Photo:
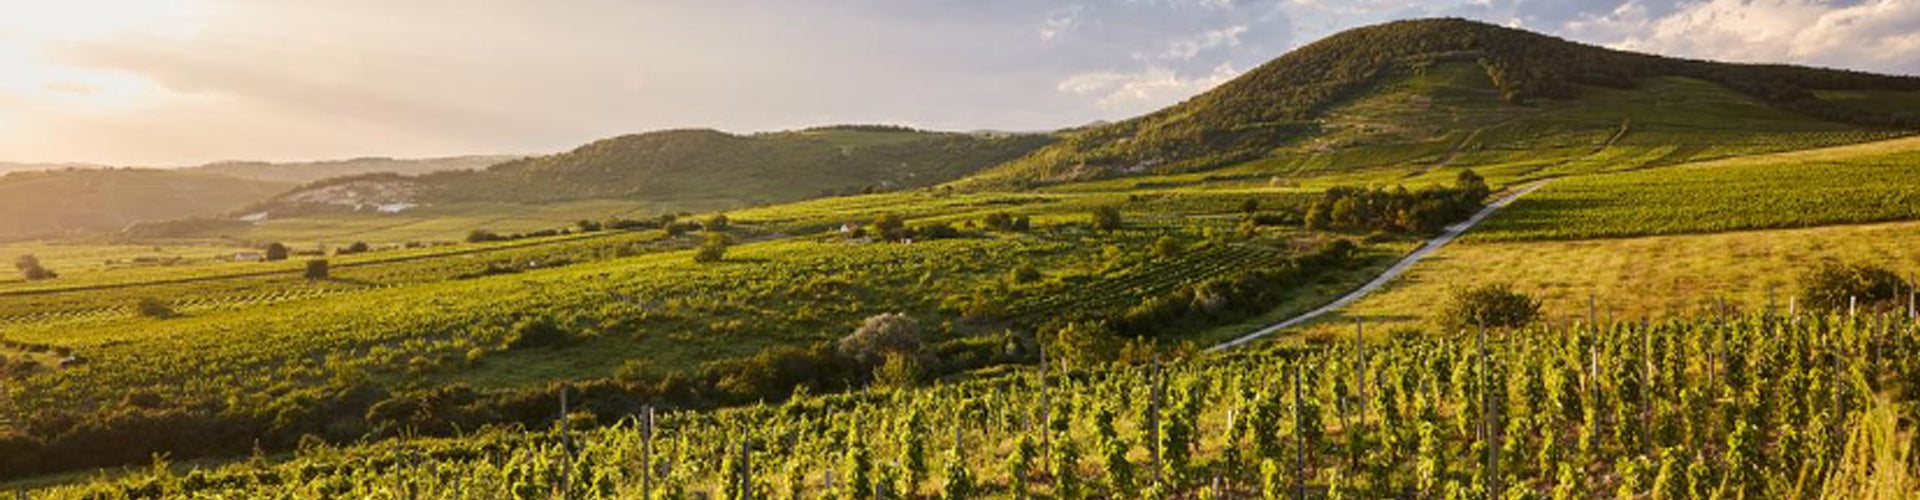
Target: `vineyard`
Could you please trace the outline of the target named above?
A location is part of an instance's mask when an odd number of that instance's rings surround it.
[[[1082,498],[1845,498],[1874,481],[1920,472],[1902,450],[1920,361],[1920,325],[1903,315],[1826,316],[1765,313],[1657,322],[1571,323],[1518,330],[1407,337],[1351,336],[1330,341],[1135,366],[1044,367],[932,388],[816,396],[716,412],[667,412],[599,425],[586,413],[572,413],[567,423],[539,431],[488,430],[460,439],[402,440],[355,448],[310,447],[286,461],[264,460],[184,473],[157,466],[127,477],[35,492],[33,498],[69,499],[254,497],[305,498]],[[598,404],[588,397],[548,404],[553,415]]]
[[[1812,158],[1794,156],[1783,159],[1755,158],[1560,179],[1494,218],[1473,239],[1485,241],[1598,238],[1802,227],[1836,224],[1910,220],[1920,215],[1920,172],[1912,168],[1920,154],[1910,151]]]

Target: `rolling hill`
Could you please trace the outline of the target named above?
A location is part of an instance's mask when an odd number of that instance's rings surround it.
[[[338,177],[379,173],[392,173],[406,175],[416,175],[455,170],[475,170],[522,158],[514,155],[471,155],[450,157],[407,159],[372,157],[306,162],[285,162],[233,161],[212,163],[182,170],[201,172],[255,180],[302,183]]]
[[[137,222],[212,215],[235,209],[271,197],[292,187],[293,183],[246,179],[212,174],[155,169],[73,169],[69,170],[12,172],[0,177],[0,240],[11,240],[74,235],[117,230]]]
[[[927,186],[945,182],[1021,156],[1051,141],[1050,136],[1034,135],[938,133],[886,126],[840,126],[742,136],[711,130],[668,130],[598,140],[569,152],[502,163],[480,171],[454,171],[415,176],[381,174],[340,178],[309,184],[258,208],[278,215],[359,210],[369,208],[473,202],[543,203],[592,199],[636,199],[659,203],[699,203],[703,206],[744,206],[868,191]]]
[[[1647,145],[1680,148],[1636,153],[1671,162],[1694,158],[1694,145],[1716,143],[1715,131],[1798,133],[1920,128],[1920,116],[1907,107],[1874,105],[1880,101],[1896,102],[1920,87],[1920,78],[1779,65],[1750,65],[1679,59],[1606,49],[1521,30],[1457,19],[1431,19],[1394,22],[1349,30],[1306,45],[1182,103],[1137,118],[1067,131],[1060,142],[962,182],[969,187],[1020,187],[1152,173],[1190,172],[1260,160],[1272,163],[1330,163],[1351,168],[1387,164],[1499,164],[1505,162],[1473,153],[1502,149],[1566,149],[1547,156],[1564,162],[1644,138]]]

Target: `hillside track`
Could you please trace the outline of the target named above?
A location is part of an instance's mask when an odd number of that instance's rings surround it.
[[[1519,198],[1544,186],[1551,180],[1543,180],[1529,184],[1506,195],[1483,208],[1468,220],[1450,226],[1441,234],[1433,238],[1418,249],[1404,257],[1371,281],[1327,304],[1297,316],[1261,328],[1247,334],[1211,347],[1207,351],[1219,351],[1242,346],[1280,331],[1303,324],[1354,302],[1380,289],[1419,262],[1457,238],[1496,212],[1506,207]]]

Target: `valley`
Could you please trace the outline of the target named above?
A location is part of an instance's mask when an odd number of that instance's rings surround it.
[[[1282,498],[1602,498],[1817,498],[1816,491],[1887,477],[1861,460],[1909,437],[1920,328],[1911,303],[1920,257],[1920,125],[1894,107],[1920,98],[1920,78],[1799,67],[1727,64],[1616,51],[1476,22],[1440,18],[1363,27],[1316,41],[1182,103],[1138,118],[1041,134],[951,133],[859,124],[741,135],[708,130],[659,131],[600,140],[566,152],[465,169],[305,179],[220,209],[160,219],[136,232],[0,244],[22,273],[0,281],[0,478],[33,498]],[[1469,303],[1480,291],[1506,303]]]

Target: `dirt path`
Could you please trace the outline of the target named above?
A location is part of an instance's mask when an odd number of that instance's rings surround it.
[[[1324,306],[1209,348],[1208,351],[1217,351],[1241,346],[1285,329],[1297,326],[1352,303],[1380,289],[1392,280],[1403,274],[1415,264],[1449,243],[1494,213],[1510,204],[1517,199],[1546,185],[1548,181],[1543,180],[1525,186],[1489,204],[1469,219],[1449,227],[1442,233],[1396,263],[1379,276],[1357,289]]]

